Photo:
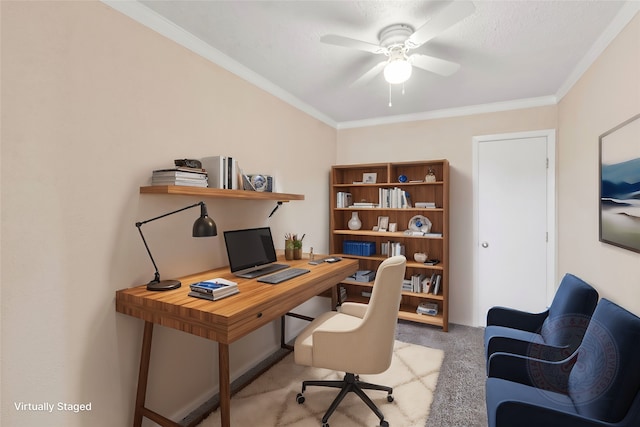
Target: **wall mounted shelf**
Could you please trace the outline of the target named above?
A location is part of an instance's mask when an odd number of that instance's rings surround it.
[[[165,186],[144,186],[140,187],[140,194],[184,195],[206,197],[236,199],[285,201],[300,200],[304,200],[306,196],[298,194],[265,192],[238,190],[220,189],[204,187],[176,186],[169,185]]]

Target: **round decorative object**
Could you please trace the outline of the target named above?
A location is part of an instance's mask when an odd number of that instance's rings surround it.
[[[402,183],[406,183],[408,180],[407,176],[403,174],[398,177],[398,181]]]
[[[420,215],[416,215],[409,220],[408,229],[413,231],[417,231],[425,233],[429,233],[431,229],[432,224],[430,220],[424,216]]]
[[[427,260],[427,255],[424,253],[416,252],[418,253],[414,253],[414,259],[416,262],[423,263]]]
[[[362,227],[362,223],[358,216],[358,212],[352,212],[352,216],[350,220],[348,222],[348,228],[351,230],[358,230]]]
[[[251,178],[251,183],[256,190],[256,191],[260,192],[264,192],[266,190],[267,184],[267,180],[264,176],[260,175],[253,175]]]

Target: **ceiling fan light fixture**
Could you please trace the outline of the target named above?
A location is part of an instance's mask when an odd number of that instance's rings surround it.
[[[412,71],[412,67],[410,63],[404,58],[392,58],[387,64],[384,69],[384,76],[386,81],[391,84],[400,84],[405,82],[411,77]]]

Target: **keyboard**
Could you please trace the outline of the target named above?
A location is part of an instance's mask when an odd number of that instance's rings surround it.
[[[258,279],[258,282],[261,282],[271,284],[277,284],[293,278],[311,272],[307,269],[295,268],[290,268],[271,275],[263,276]]]

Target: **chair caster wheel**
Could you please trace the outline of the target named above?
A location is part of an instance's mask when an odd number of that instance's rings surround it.
[[[380,423],[380,427],[389,427],[389,423],[387,421],[383,420]]]
[[[328,423],[324,423],[323,422],[322,427],[329,427],[329,424]]]
[[[387,401],[389,402],[393,402],[394,400],[394,399],[393,395],[388,395],[387,397]]]
[[[305,402],[305,397],[301,394],[303,393],[298,393],[296,397],[296,402],[299,404],[301,404]]]

